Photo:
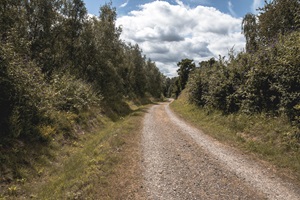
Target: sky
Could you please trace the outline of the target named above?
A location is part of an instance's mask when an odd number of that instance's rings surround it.
[[[186,58],[193,59],[197,65],[200,61],[207,60],[213,57],[218,58],[219,55],[226,56],[229,50],[233,48],[237,52],[242,51],[245,47],[245,41],[244,37],[241,33],[241,25],[243,16],[248,13],[257,13],[257,8],[263,6],[264,0],[112,0],[113,5],[117,11],[117,18],[116,25],[122,27],[121,39],[126,42],[139,45],[145,55],[153,61],[164,75],[171,77],[177,76],[178,62],[182,59]],[[95,15],[99,16],[99,7],[110,0],[84,0],[89,13]]]

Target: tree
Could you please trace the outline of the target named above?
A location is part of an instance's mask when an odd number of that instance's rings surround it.
[[[199,64],[201,68],[205,68],[206,67],[210,68],[211,67],[217,62],[213,56],[212,58],[211,58],[207,61],[201,61]]]
[[[244,16],[242,23],[242,31],[246,39],[246,51],[249,52],[254,52],[258,49],[257,38],[257,27],[256,16],[253,14],[249,13]]]
[[[61,5],[61,1],[55,0],[29,0],[31,1],[25,0],[26,16],[28,27],[27,26],[28,39],[30,42],[30,57],[35,60],[42,70],[47,73],[52,71],[53,65],[54,60],[52,52],[54,51],[54,44],[56,39],[54,31],[56,27],[55,24],[57,24],[59,20],[59,15],[58,11],[59,11]]]
[[[132,81],[135,94],[136,94],[140,97],[143,97],[145,93],[146,89],[146,83],[147,85],[146,78],[146,73],[145,66],[146,64],[145,57],[142,56],[142,52],[138,45],[136,43],[136,45],[132,47],[132,51],[133,67],[133,81]]]
[[[104,109],[123,114],[129,110],[124,109],[127,105],[124,101],[124,93],[130,98],[140,99],[147,93],[155,97],[160,97],[164,78],[157,68],[154,62],[146,59],[138,45],[128,45],[120,40],[121,29],[116,26],[116,9],[112,7],[112,3],[106,4],[100,8],[100,17],[89,18],[83,0],[1,0],[0,5],[0,89],[2,93],[0,100],[0,146],[12,137],[23,139],[28,138],[46,138],[53,133],[64,132],[71,133],[73,123],[76,123],[73,117],[93,107],[99,108],[100,99]],[[72,113],[72,120],[67,117]],[[63,123],[58,122],[63,119]]]
[[[151,59],[148,59],[146,63],[146,70],[145,68],[147,75],[147,90],[153,97],[160,98],[160,97],[163,92],[163,77],[162,75],[156,66],[154,62],[151,61]]]
[[[93,56],[94,62],[89,65],[87,70],[87,79],[94,84],[95,87],[102,93],[104,97],[104,101],[108,102],[121,101],[123,93],[123,81],[120,75],[120,71],[119,69],[123,62],[123,54],[122,43],[119,38],[120,33],[118,28],[115,27],[116,13],[115,8],[112,8],[111,3],[110,4],[106,4],[100,8],[100,14],[99,18],[95,18],[89,21],[92,21],[91,28],[93,33],[92,36],[94,41],[93,42],[94,49],[89,49],[94,52]]]
[[[102,56],[108,59],[112,60],[116,60],[116,55],[120,49],[120,39],[119,39],[121,32],[121,28],[117,27],[116,26],[116,21],[117,17],[116,8],[112,8],[112,3],[107,3],[109,4],[106,4],[100,8],[100,18],[99,16],[100,22],[100,31],[102,32],[97,33],[100,39],[99,43]]]
[[[294,31],[299,30],[299,26],[300,22],[299,20],[300,4],[299,0],[274,0],[270,2],[265,1],[265,6],[259,10],[262,12],[258,16],[259,22],[258,31],[259,37],[261,42],[265,45],[269,44],[278,38],[278,34],[284,35],[290,32]]]
[[[82,68],[86,67],[82,62],[82,55],[85,54],[83,46],[82,37],[85,27],[87,16],[87,11],[84,2],[81,0],[68,0],[64,2],[62,10],[64,16],[62,20],[63,36],[63,50],[62,54],[66,54],[63,59],[65,60],[67,56],[67,63],[64,63],[64,65],[71,65],[72,70],[77,74],[81,74]],[[67,66],[62,66],[65,67]]]
[[[182,91],[185,87],[189,77],[190,72],[194,70],[195,68],[195,62],[194,64],[193,60],[189,59],[185,58],[187,59],[182,59],[181,61],[177,63],[177,66],[180,68],[177,70],[179,77],[178,82],[180,91]]]
[[[20,26],[20,21],[23,21],[22,17],[24,13],[24,11],[21,0],[9,1],[11,0],[2,0],[0,3],[0,40],[1,42],[5,42],[7,39],[11,30]]]

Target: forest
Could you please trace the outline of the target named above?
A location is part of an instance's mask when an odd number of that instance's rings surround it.
[[[233,48],[229,52],[227,57],[219,55],[219,59],[214,58],[200,62],[198,68],[192,59],[184,59],[178,63],[178,77],[167,80],[172,89],[168,92],[176,97],[186,88],[190,102],[209,110],[218,110],[227,115],[233,113],[242,113],[250,115],[257,113],[263,113],[272,117],[286,116],[294,126],[300,126],[300,15],[300,4],[298,0],[273,0],[275,1],[266,2],[264,7],[259,9],[259,14],[255,15],[250,13],[245,16],[242,21],[241,28],[246,40],[246,46],[244,52],[236,53]],[[300,132],[296,132],[294,136],[300,139]]]
[[[0,153],[0,199],[5,195],[15,195],[21,186],[16,187],[14,183],[20,185],[19,180],[30,180],[41,175],[45,166],[51,167],[46,172],[51,172],[52,162],[65,162],[64,153],[78,144],[79,138],[94,137],[93,141],[102,140],[102,136],[99,132],[105,128],[110,127],[111,121],[118,121],[132,112],[129,102],[140,105],[148,103],[163,96],[165,77],[159,70],[154,62],[144,56],[142,51],[137,44],[129,44],[119,38],[123,29],[116,26],[116,10],[111,3],[107,3],[100,7],[99,17],[88,15],[84,2],[80,0],[0,0]],[[79,163],[83,159],[90,159],[86,155],[78,152],[73,154],[80,156]],[[61,150],[67,145],[67,150]],[[98,135],[92,134],[97,131]],[[107,135],[115,132],[111,131]],[[7,189],[3,189],[3,184]]]
[[[127,44],[119,39],[122,29],[115,26],[116,16],[116,11],[109,2],[100,8],[100,17],[89,16],[82,0],[32,0],[28,1],[18,0],[14,1],[4,0],[0,4],[0,88],[1,92],[0,103],[0,148],[5,148],[17,139],[46,141],[58,132],[62,132],[66,135],[71,134],[73,127],[79,123],[84,123],[82,113],[92,110],[96,113],[101,111],[116,117],[126,113],[126,106],[123,102],[127,99],[141,99],[146,96],[160,98],[162,94],[165,77],[160,73],[154,62],[144,56],[138,45],[134,44]]]

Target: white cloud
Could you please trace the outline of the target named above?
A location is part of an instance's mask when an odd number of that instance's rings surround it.
[[[164,1],[155,1],[147,4],[141,5],[139,10],[132,11],[128,15],[117,18],[117,25],[122,25],[123,31],[121,35],[121,39],[133,43],[138,43],[143,50],[143,53],[154,61],[163,73],[168,76],[176,76],[177,62],[184,58],[194,59],[197,64],[200,61],[221,55],[227,55],[229,49],[233,47],[238,51],[244,48],[245,41],[240,29],[241,25],[241,19],[235,18],[227,14],[222,13],[213,7],[209,7],[199,6],[195,8],[191,8],[184,5],[181,1],[177,0],[177,5],[172,5]]]
[[[120,5],[121,8],[126,7],[129,2],[129,0],[126,1],[126,2]]]

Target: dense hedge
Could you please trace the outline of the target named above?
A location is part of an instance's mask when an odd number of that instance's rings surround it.
[[[281,36],[277,42],[268,48],[263,48],[254,53],[241,53],[236,56],[230,55],[230,61],[224,61],[223,59],[201,62],[199,67],[191,74],[187,87],[189,92],[189,97],[190,101],[200,106],[217,109],[226,113],[230,113],[239,111],[251,114],[251,113],[264,112],[275,115],[286,114],[294,122],[299,124],[300,106],[300,32],[294,32],[285,36]]]

